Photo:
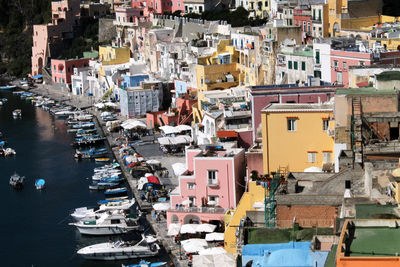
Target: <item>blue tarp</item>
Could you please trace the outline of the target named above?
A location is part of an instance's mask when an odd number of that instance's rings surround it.
[[[31,78],[36,79],[43,78],[43,75],[41,74],[39,74],[34,76]]]
[[[253,261],[252,266],[263,267],[292,267],[296,266],[307,267],[311,267],[316,266],[313,264],[317,262],[317,266],[324,266],[326,260],[329,252],[323,251],[313,252],[311,249],[311,242],[291,242],[287,243],[265,244],[253,244],[245,245],[242,250],[242,261],[243,267],[250,261]]]

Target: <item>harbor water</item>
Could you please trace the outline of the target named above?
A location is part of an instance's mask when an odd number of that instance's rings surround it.
[[[140,260],[118,261],[105,262],[84,260],[75,254],[79,248],[96,243],[108,241],[108,237],[82,237],[76,229],[67,224],[71,221],[69,215],[76,207],[95,206],[97,201],[104,198],[103,192],[88,190],[94,167],[102,166],[90,160],[76,161],[73,156],[75,151],[71,146],[74,137],[67,133],[67,127],[64,121],[53,117],[49,112],[36,107],[29,102],[21,99],[10,92],[0,91],[0,99],[5,97],[9,100],[0,108],[0,131],[5,136],[0,139],[8,141],[8,146],[16,150],[17,156],[5,158],[0,157],[0,198],[3,208],[0,223],[0,246],[1,266],[121,266],[121,264],[131,264],[136,263]],[[23,190],[15,191],[9,184],[9,177],[15,172],[26,177]],[[46,189],[37,191],[33,183],[39,178],[46,179]],[[22,119],[13,119],[12,114],[13,109],[22,109]],[[161,253],[159,257],[147,259],[151,261],[167,261],[166,253]],[[112,240],[117,240],[118,236],[114,236]]]

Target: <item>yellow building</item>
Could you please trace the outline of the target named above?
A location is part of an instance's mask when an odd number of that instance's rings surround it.
[[[217,49],[212,55],[200,57],[198,59],[198,63],[195,67],[198,95],[198,103],[193,106],[193,114],[194,122],[200,122],[203,116],[202,103],[204,99],[201,94],[202,91],[218,90],[231,88],[239,85],[239,72],[237,64],[239,57],[239,53],[231,44],[231,40],[221,40],[217,47]]]
[[[313,167],[322,168],[325,164],[325,167],[333,167],[334,157],[334,137],[329,134],[330,125],[333,117],[333,108],[332,104],[270,104],[261,111],[262,125],[263,161],[263,167],[264,173],[268,173],[284,167],[289,171],[296,172],[303,172],[306,168]]]
[[[112,65],[128,63],[130,59],[130,51],[128,47],[121,47],[103,46],[99,46],[99,58],[102,63],[102,65]]]
[[[260,203],[264,203],[265,193],[265,188],[259,185],[257,185],[255,181],[249,181],[249,190],[243,194],[240,201],[235,210],[228,211],[226,217],[230,221],[225,225],[224,242],[224,247],[227,252],[236,255],[237,251],[237,241],[236,232],[240,224],[242,219],[246,217],[246,212],[249,211],[256,210],[254,207],[256,202]]]

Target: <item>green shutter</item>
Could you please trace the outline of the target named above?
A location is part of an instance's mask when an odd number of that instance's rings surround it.
[[[322,20],[321,11],[320,9],[319,11],[319,15],[318,19],[321,21]]]
[[[289,65],[288,66],[289,69],[292,69],[292,61],[288,61]]]
[[[296,61],[294,61],[294,69],[297,70],[298,68],[298,62]]]
[[[313,20],[315,20],[315,13],[316,15],[315,9],[313,9]]]
[[[318,49],[316,52],[316,64],[320,64],[320,52]]]
[[[306,64],[303,60],[302,63],[301,67],[302,71],[305,71],[306,69]]]

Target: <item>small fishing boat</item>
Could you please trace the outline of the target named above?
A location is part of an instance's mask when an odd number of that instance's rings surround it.
[[[94,185],[89,185],[89,189],[92,190],[100,190],[111,189],[116,187],[119,186],[119,182],[100,182]]]
[[[155,243],[149,243],[143,235],[141,240],[131,240],[127,241],[119,240],[115,242],[109,242],[101,243],[85,247],[77,251],[77,254],[81,256],[86,259],[101,260],[116,260],[136,258],[152,257],[157,255],[159,251],[160,247]]]
[[[109,162],[110,160],[110,158],[96,158],[95,161],[98,162]]]
[[[0,86],[0,90],[12,90],[16,88],[16,86],[10,85],[6,85],[4,86]]]
[[[5,103],[9,100],[7,98],[3,98],[0,100],[4,103]]]
[[[16,151],[14,149],[10,148],[6,148],[2,150],[4,151],[3,152],[4,156],[12,156],[16,155]]]
[[[119,183],[123,181],[124,181],[124,179],[120,177],[116,176],[118,177],[110,177],[102,178],[98,181],[100,182],[115,183]]]
[[[100,157],[104,156],[108,154],[108,152],[107,148],[102,148],[98,149],[92,148],[88,150],[79,150],[77,149],[75,154],[74,157],[78,159],[87,159]]]
[[[10,185],[17,189],[21,189],[23,186],[23,182],[25,178],[24,176],[21,176],[16,173],[14,173],[10,178],[10,182],[9,180]]]
[[[22,111],[19,109],[17,109],[13,111],[12,114],[14,119],[17,119],[22,117]]]
[[[128,198],[127,196],[124,197],[119,197],[109,198],[104,200],[100,200],[98,201],[98,205],[102,205],[107,204],[111,202],[123,202],[129,199]]]
[[[128,194],[128,189],[125,187],[120,187],[122,188],[107,189],[104,193],[106,197],[113,196],[113,197],[118,196],[123,196]]]
[[[44,188],[45,186],[45,180],[43,179],[38,179],[35,181],[35,185],[36,189],[40,190]]]
[[[122,264],[122,267],[162,267],[167,266],[167,262],[151,262],[143,260],[141,260],[138,264],[134,264],[126,265]]]
[[[121,175],[121,171],[119,170],[111,170],[109,171],[99,172],[95,173],[92,177],[92,180],[97,181],[98,181],[104,178],[116,178],[120,176]]]

